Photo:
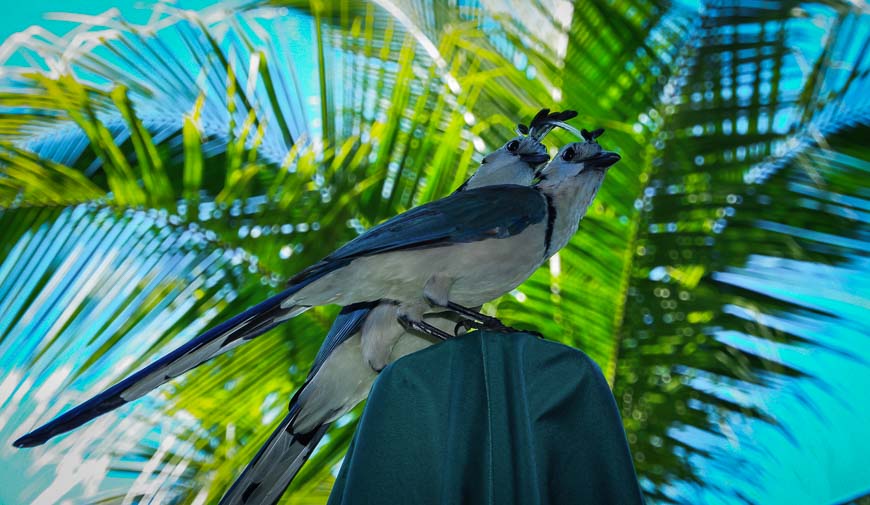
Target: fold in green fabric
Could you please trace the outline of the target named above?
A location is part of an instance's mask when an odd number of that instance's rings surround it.
[[[474,332],[412,354],[388,366],[376,381],[329,500],[329,505],[386,504],[631,504],[643,503],[615,400],[598,366],[579,350],[521,333]]]

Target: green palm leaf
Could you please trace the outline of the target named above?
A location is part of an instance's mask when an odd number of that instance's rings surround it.
[[[92,44],[47,44],[33,37],[11,51],[34,62],[26,68],[5,67],[0,96],[0,230],[0,347],[4,348],[4,414],[7,439],[42,421],[208,326],[267,296],[279,283],[359,231],[413,205],[444,195],[462,182],[480,154],[508,138],[516,122],[543,106],[578,109],[580,126],[608,128],[605,143],[624,154],[574,240],[518,290],[486,307],[506,320],[583,349],[599,363],[613,385],[642,485],[654,501],[680,501],[700,492],[757,500],[759,454],[729,452],[723,441],[743,440],[733,427],[758,422],[789,436],[795,425],[764,400],[781,389],[819,387],[834,399],[844,394],[825,385],[825,377],[792,355],[801,348],[853,359],[858,349],[825,334],[866,331],[861,283],[845,284],[847,276],[866,277],[858,260],[867,243],[866,139],[868,119],[866,15],[851,3],[820,6],[771,5],[755,9],[725,3],[706,6],[701,16],[677,4],[640,2],[534,5],[518,17],[506,6],[448,8],[436,3],[274,1],[194,14],[164,7],[158,23],[139,29],[109,15],[96,18],[89,32],[105,35]],[[44,482],[91,482],[90,487],[53,491],[107,503],[140,496],[190,503],[216,500],[257,450],[305,374],[336,309],[308,311],[265,337],[174,381],[154,396],[39,451],[32,462],[1,448],[0,455]],[[354,427],[355,412],[337,424],[287,494],[286,503],[322,503]],[[68,474],[67,461],[84,457],[109,462],[92,475]],[[715,480],[702,471],[737,462],[741,487]],[[30,487],[9,500],[32,499],[44,490]],[[807,290],[807,275],[822,284]]]

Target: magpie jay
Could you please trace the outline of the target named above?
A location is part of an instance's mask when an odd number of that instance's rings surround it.
[[[16,447],[31,447],[45,443],[48,439],[71,430],[103,414],[142,396],[159,386],[212,358],[258,336],[268,330],[304,311],[310,307],[291,303],[292,296],[326,275],[322,262],[297,276],[285,291],[218,325],[97,395],[20,438],[13,443]],[[569,127],[563,122],[575,116],[577,112],[569,111],[550,113],[549,109],[542,109],[533,119],[529,126],[518,125],[520,135],[483,159],[480,167],[460,189],[464,190],[501,182],[512,182],[528,185],[534,177],[535,170],[550,158],[539,140],[556,126]],[[371,345],[378,339],[369,337],[365,353],[369,362],[379,369],[385,366],[392,345]],[[341,343],[345,338],[340,340],[327,338],[312,371],[316,371],[334,347]],[[375,316],[389,312],[397,305],[389,303],[379,309],[377,304],[371,305]],[[388,327],[374,324],[377,318],[372,316],[368,326]],[[393,343],[404,331],[400,328],[393,338]],[[383,297],[378,296],[370,299],[377,301]]]
[[[428,346],[436,341],[396,329],[395,318],[398,304],[381,301],[345,307],[336,320],[315,361],[307,381],[291,401],[289,412],[239,478],[221,500],[221,505],[260,503],[275,503],[282,495],[327,430],[329,423],[347,412],[366,397],[379,369],[374,367],[371,362],[360,359],[361,354],[365,355],[366,338],[384,347],[389,362]],[[603,130],[592,132],[582,131],[587,142],[567,147],[560,152],[561,161],[567,163],[575,158],[587,160],[585,170],[596,171],[588,174],[591,188],[581,188],[581,193],[592,199],[603,178],[603,170],[619,159],[614,153],[604,153],[594,140]],[[585,212],[585,207],[566,205],[567,219],[554,219],[549,240],[557,240],[544,251],[547,257],[565,245]],[[540,185],[541,190],[556,186],[547,182],[548,178],[556,180],[570,173],[570,167],[563,167],[557,158],[545,169]],[[433,316],[430,320],[437,327],[446,328],[453,324],[452,320]],[[374,336],[365,328],[370,324],[375,327]],[[398,335],[391,341],[383,334]],[[564,202],[551,202],[547,205]]]

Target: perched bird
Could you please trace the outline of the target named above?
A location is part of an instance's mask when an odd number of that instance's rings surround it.
[[[248,503],[276,503],[324,435],[331,421],[346,413],[366,396],[377,374],[369,362],[364,363],[359,358],[366,338],[379,338],[379,344],[384,345],[382,334],[373,337],[364,330],[365,325],[372,322],[389,333],[397,305],[382,302],[360,304],[344,308],[335,322],[315,361],[307,381],[291,401],[289,412],[235,483],[221,500],[221,505],[232,505]],[[535,189],[544,193],[548,219],[543,235],[541,262],[565,245],[594,197],[604,177],[604,170],[619,159],[618,154],[603,152],[595,140],[604,130],[592,132],[582,130],[586,142],[566,146],[544,171],[541,182]],[[399,331],[394,346],[389,348],[389,362],[430,345],[434,341]],[[578,204],[569,198],[571,186],[579,191],[582,199]],[[441,318],[432,318],[438,326],[450,325],[452,321]]]
[[[397,320],[397,303],[387,300],[354,305],[343,308],[327,335],[304,384],[291,401],[288,414],[219,503],[226,505],[244,503],[272,503],[281,496],[319,442],[331,422],[348,412],[366,397],[379,371],[392,361],[438,342],[436,338],[407,331]],[[550,114],[545,108],[533,120],[530,126],[518,125],[518,132],[529,136],[512,139],[501,149],[484,158],[478,171],[456,191],[462,191],[498,184],[531,185],[536,174],[521,158],[505,164],[497,161],[518,144],[525,143],[538,154],[547,152],[542,145],[528,144],[528,138],[540,142],[553,126],[567,127],[564,122],[576,115],[574,111]],[[456,320],[437,314],[423,318],[446,334],[455,328]]]
[[[369,230],[291,279],[291,288],[285,291],[281,308],[300,312],[312,306],[334,303],[345,305],[385,299],[397,301],[396,318],[409,328],[416,329],[441,337],[441,331],[424,323],[423,314],[448,309],[473,318],[485,317],[468,308],[482,304],[512,290],[527,278],[552,254],[567,243],[603,182],[605,169],[621,158],[615,153],[603,151],[597,143],[587,141],[567,145],[541,174],[541,182],[531,187],[512,185],[488,186],[455,193],[445,198],[416,207]]]
[[[53,437],[71,430],[103,414],[141,397],[159,386],[214,357],[256,337],[307,309],[308,306],[287,305],[287,299],[322,275],[314,273],[275,296],[218,325],[95,396],[13,442],[16,447],[30,447],[42,444]],[[549,109],[543,109],[533,119],[529,126],[519,125],[520,135],[512,139],[499,149],[484,157],[478,170],[461,186],[459,191],[497,183],[511,182],[528,185],[534,177],[535,171],[550,158],[540,140],[556,126],[568,127],[564,122],[577,114],[572,111],[550,113]],[[367,359],[379,369],[385,366],[390,349],[375,345],[366,353]],[[342,342],[327,340],[321,350],[321,362],[314,363],[317,369],[332,348]],[[392,311],[393,303],[375,311],[375,316]],[[370,317],[369,327],[375,328],[377,317]],[[395,338],[405,330],[399,328]],[[377,342],[374,337],[367,342]],[[371,299],[380,300],[380,296]]]

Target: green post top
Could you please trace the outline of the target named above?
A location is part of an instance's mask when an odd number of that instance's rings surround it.
[[[500,333],[474,332],[428,348],[401,359],[385,368],[375,383],[331,495],[328,505],[392,504],[637,504],[643,501],[613,395],[597,364],[578,350],[523,333]]]

